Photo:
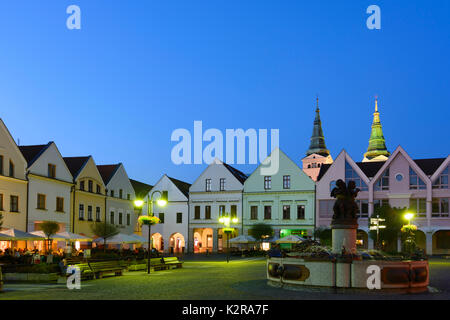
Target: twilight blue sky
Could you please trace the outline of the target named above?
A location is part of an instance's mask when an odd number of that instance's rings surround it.
[[[415,158],[444,157],[449,154],[450,75],[450,0],[418,1],[330,1],[270,0],[127,1],[123,0],[19,1],[5,0],[0,3],[0,116],[21,144],[41,144],[54,140],[64,156],[93,155],[98,164],[123,162],[130,177],[152,184],[164,173],[193,183],[205,165],[173,165],[169,154],[175,144],[170,141],[171,132],[179,127],[193,131],[193,120],[202,120],[204,129],[251,128],[280,128],[280,147],[298,164],[308,147],[314,115],[315,96],[319,93],[323,126],[327,145],[334,158],[344,147],[356,161],[361,161],[368,144],[375,95],[379,95],[381,116],[388,148],[392,151],[400,144]],[[366,8],[372,4],[380,5],[382,13],[382,29],[374,32],[366,28]],[[66,29],[66,8],[72,4],[80,5],[82,13],[82,30]],[[250,173],[255,166],[235,166]]]

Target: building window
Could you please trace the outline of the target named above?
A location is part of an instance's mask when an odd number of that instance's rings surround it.
[[[330,182],[330,194],[335,187],[336,189],[336,180],[334,180]]]
[[[380,178],[375,184],[375,191],[382,191],[389,190],[389,169],[387,169]]]
[[[85,205],[81,204],[79,206],[79,220],[84,220],[84,206]]]
[[[300,220],[304,220],[305,218],[305,205],[297,205],[297,219]]]
[[[354,181],[356,185],[356,188],[358,188],[362,191],[368,191],[368,187],[366,183],[360,177],[350,164],[346,161],[345,166],[345,181],[347,185],[349,181]]]
[[[93,215],[92,217],[93,211],[92,213],[93,209],[92,206],[88,206],[88,214],[87,212],[88,216],[88,221],[92,221],[93,219]]]
[[[163,224],[164,222],[164,213],[159,213],[159,215],[160,223]]]
[[[449,187],[449,167],[447,167],[436,180],[433,184],[433,189],[448,189]]]
[[[270,220],[271,218],[271,211],[272,207],[270,206],[264,206],[264,219],[266,220]]]
[[[116,196],[114,194],[114,190],[111,190],[110,193],[111,197],[112,197]]]
[[[449,217],[449,199],[447,198],[433,198],[432,201],[432,217]]]
[[[409,206],[409,210],[412,213],[416,214],[416,216],[421,217],[426,217],[426,210],[427,212],[426,205],[426,199],[424,198],[412,198],[411,197]]]
[[[93,190],[93,182],[94,181],[90,180],[88,182],[88,192],[91,192],[92,194]]]
[[[266,190],[270,190],[271,188],[271,176],[265,176],[264,179],[264,189]]]
[[[290,175],[286,175],[284,176],[283,177],[283,189],[290,189],[291,187],[291,182]]]
[[[2,175],[4,174],[3,171],[4,173],[3,169],[4,159],[3,155],[0,155],[0,175]]]
[[[182,222],[182,212],[177,212],[176,215],[176,223],[181,224]]]
[[[85,190],[85,181],[80,181],[80,190],[83,191]]]
[[[57,197],[56,200],[56,211],[59,212],[64,212],[64,198],[60,197]]]
[[[101,189],[100,185],[97,184],[96,186],[96,190],[97,194],[101,194]]]
[[[115,224],[115,213],[116,212],[112,211],[110,213],[110,222],[111,224]]]
[[[195,206],[194,211],[194,219],[199,220],[200,218],[200,208],[201,210],[200,206]]]
[[[131,199],[131,195],[129,194],[127,194],[127,200],[130,200]]]
[[[3,204],[4,200],[3,202],[4,197],[3,194],[0,194],[0,211],[4,211],[4,206]]]
[[[53,178],[53,180],[56,176],[56,165],[52,164],[48,164],[48,176],[49,178]]]
[[[205,219],[211,219],[211,206],[205,206]]]
[[[333,207],[335,203],[335,200],[319,200],[319,205],[318,210],[320,219],[321,218],[332,218],[333,214]]]
[[[13,162],[11,160],[9,163],[9,175],[10,177],[14,177],[15,175],[14,171],[15,167]]]
[[[225,191],[225,178],[221,178],[220,181],[220,191]]]
[[[258,206],[251,206],[250,210],[251,212],[250,219],[253,220],[258,220]]]
[[[19,198],[20,197],[11,195],[10,198],[10,212],[19,212]]]
[[[127,226],[130,226],[131,224],[131,216],[128,212],[127,214]]]
[[[231,205],[231,218],[236,218],[237,216],[237,206],[235,205]]]
[[[101,221],[101,209],[100,207],[96,207],[96,221],[99,222]]]
[[[283,220],[290,220],[290,205],[284,205],[283,208]]]
[[[205,188],[206,192],[210,192],[211,190],[211,179],[206,179],[205,181],[206,185]]]
[[[119,191],[119,198],[122,199],[123,197],[123,191],[121,188]]]
[[[395,177],[398,182],[401,182],[403,179],[403,175],[399,173],[400,174],[396,174]]]
[[[121,212],[119,212],[118,219],[118,224],[121,225],[123,224],[123,213]]]
[[[224,205],[220,205],[219,208],[219,217],[221,217],[225,215],[225,207]]]
[[[409,188],[412,190],[422,190],[426,189],[426,184],[420,179],[415,171],[410,167],[409,171],[410,179]]]
[[[368,200],[356,200],[358,207],[357,217],[360,218],[368,218],[369,212],[369,207]]]
[[[46,195],[42,194],[37,194],[37,209],[44,210],[46,210]]]

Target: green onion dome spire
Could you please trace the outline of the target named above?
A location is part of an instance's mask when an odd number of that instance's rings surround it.
[[[371,131],[371,135],[369,141],[369,145],[367,151],[364,155],[365,159],[370,160],[380,156],[389,157],[391,153],[387,150],[380,120],[380,114],[378,111],[378,100],[376,97],[375,102],[375,111],[373,115],[373,121]]]
[[[310,146],[306,154],[308,156],[312,154],[318,154],[326,157],[330,155],[329,151],[326,147],[325,140],[322,128],[320,116],[319,102],[319,98],[317,96],[316,114],[314,122],[313,131]]]

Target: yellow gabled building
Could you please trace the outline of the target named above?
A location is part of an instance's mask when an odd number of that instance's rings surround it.
[[[26,171],[27,163],[7,128],[0,118],[0,212],[3,216],[2,229],[13,228],[18,229],[22,231],[26,231],[27,211],[27,189],[28,183],[26,177]]]
[[[105,203],[106,199],[104,183],[95,163],[92,156],[84,157],[65,157],[64,160],[72,174],[74,179],[74,187],[71,194],[71,203],[72,207],[71,212],[71,224],[72,228],[71,232],[78,234],[94,237],[91,227],[95,222],[105,222]]]

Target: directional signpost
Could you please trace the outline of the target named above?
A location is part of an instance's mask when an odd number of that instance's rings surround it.
[[[379,218],[379,215],[377,215],[377,218],[372,218],[370,219],[371,227],[370,225],[370,230],[376,230],[377,232],[376,248],[379,250],[380,246],[379,245],[379,231],[380,229],[384,229],[387,227],[384,225],[379,223],[381,222],[385,222],[385,219]]]

